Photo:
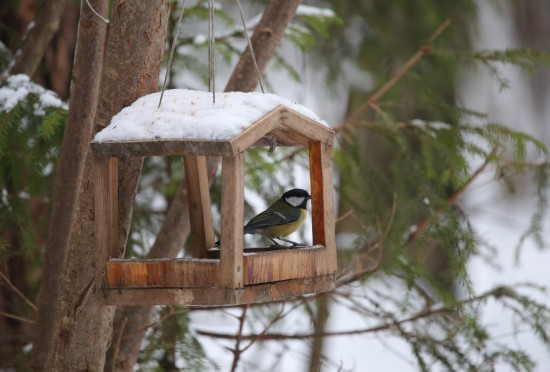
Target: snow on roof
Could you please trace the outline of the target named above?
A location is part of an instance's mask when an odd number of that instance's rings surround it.
[[[321,119],[310,109],[273,94],[233,92],[225,93],[216,93],[216,104],[212,103],[212,93],[200,91],[181,89],[165,90],[161,107],[157,108],[161,92],[154,93],[140,98],[131,105],[125,108],[112,118],[111,123],[96,135],[94,140],[98,142],[151,140],[160,139],[227,140],[233,138],[259,119],[279,105],[283,105],[323,125],[328,126],[326,122]]]

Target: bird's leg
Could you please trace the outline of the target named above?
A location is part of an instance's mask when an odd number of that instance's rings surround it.
[[[262,235],[264,234],[261,235],[268,239],[272,242],[273,242],[275,246],[279,247],[282,245],[277,242],[277,241],[270,237],[266,235]]]
[[[280,237],[275,238],[286,242],[291,244],[296,247],[302,247],[307,246],[303,243],[297,243],[287,239]]]

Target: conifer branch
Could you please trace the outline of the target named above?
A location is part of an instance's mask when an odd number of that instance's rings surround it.
[[[349,127],[354,126],[358,119],[362,115],[370,108],[377,107],[376,102],[384,95],[396,85],[399,80],[404,77],[413,66],[429,51],[431,46],[451,24],[450,19],[447,19],[436,29],[428,39],[418,50],[415,54],[408,59],[402,67],[397,70],[390,80],[389,80],[369,97],[361,106],[354,110],[342,124],[334,129],[337,133]]]

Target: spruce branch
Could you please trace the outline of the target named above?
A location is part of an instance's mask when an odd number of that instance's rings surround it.
[[[458,203],[459,198],[463,195],[467,188],[471,185],[474,180],[478,178],[481,173],[486,169],[489,164],[493,161],[496,154],[497,148],[493,148],[491,152],[486,158],[483,164],[477,168],[465,182],[448,197],[447,202],[448,206],[452,207]],[[417,226],[416,231],[411,232],[406,241],[407,244],[409,244],[413,241],[432,223],[433,219],[433,214],[424,218]],[[441,208],[434,214],[436,215],[444,212]]]
[[[417,52],[406,61],[403,66],[396,71],[390,80],[389,80],[371,95],[361,106],[354,110],[342,124],[334,129],[337,133],[356,125],[357,121],[370,108],[378,107],[376,104],[380,98],[393,88],[421,59],[430,49],[431,46],[451,24],[451,20],[447,19],[432,33],[428,39],[417,51]]]

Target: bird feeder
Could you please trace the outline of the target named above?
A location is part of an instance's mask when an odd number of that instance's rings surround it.
[[[332,151],[334,133],[330,128],[304,113],[303,107],[268,94],[259,99],[261,109],[254,115],[240,115],[253,105],[248,98],[256,97],[259,93],[218,93],[216,105],[209,101],[210,108],[222,110],[208,120],[218,126],[210,133],[203,122],[204,105],[202,93],[182,90],[165,91],[163,106],[157,109],[158,94],[143,97],[114,117],[112,123],[96,136],[92,144],[95,168],[95,208],[96,236],[98,249],[97,280],[102,290],[98,291],[104,303],[110,305],[155,305],[218,306],[288,300],[301,295],[333,290],[336,259],[332,173]],[[118,189],[117,170],[118,158],[126,157],[171,156],[183,156],[189,201],[193,258],[127,259],[118,256]],[[272,146],[296,146],[308,148],[309,152],[311,190],[312,246],[273,250],[257,249],[250,252],[243,248],[244,190],[244,152],[254,146]],[[222,160],[221,245],[218,258],[208,258],[208,250],[214,243],[210,196],[206,171],[207,156],[220,156]],[[133,129],[119,134],[121,121],[128,123]],[[234,116],[244,117],[245,123],[233,122]],[[227,133],[215,134],[228,128],[232,128]],[[189,111],[179,113],[182,108]]]

